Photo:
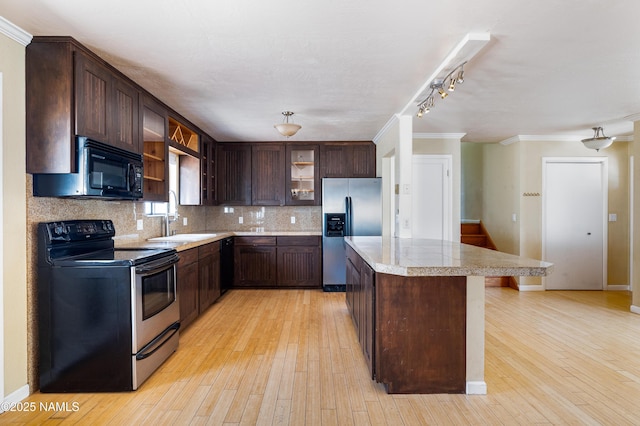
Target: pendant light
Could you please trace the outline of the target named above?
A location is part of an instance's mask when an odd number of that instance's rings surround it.
[[[300,131],[301,126],[292,122],[290,124],[289,118],[293,116],[295,112],[287,111],[283,111],[282,113],[284,117],[283,123],[277,124],[273,126],[278,130],[278,132],[287,138],[296,134],[299,129]]]
[[[609,137],[605,136],[604,132],[602,127],[593,127],[594,132],[594,136],[590,138],[584,139],[582,141],[586,148],[598,150],[609,147],[615,139],[615,137]]]

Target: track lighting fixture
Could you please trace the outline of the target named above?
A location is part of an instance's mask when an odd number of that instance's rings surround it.
[[[416,116],[420,118],[432,108],[435,104],[434,95],[437,91],[441,99],[445,99],[449,95],[445,89],[445,84],[448,91],[453,92],[456,86],[464,82],[464,70],[463,68],[466,63],[466,61],[457,66],[444,77],[444,79],[436,79],[431,82],[430,87],[431,90],[426,98],[422,101],[418,103],[418,111]]]

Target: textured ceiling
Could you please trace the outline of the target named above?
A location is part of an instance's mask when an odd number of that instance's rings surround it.
[[[421,119],[414,118],[414,133],[465,133],[464,142],[499,142],[518,135],[589,137],[593,126],[603,125],[608,136],[631,135],[632,123],[628,117],[640,113],[640,31],[638,27],[640,4],[637,0],[536,0],[459,0],[455,2],[420,0],[289,1],[123,0],[0,0],[0,15],[33,35],[70,35],[113,64],[117,68],[220,141],[283,140],[272,125],[282,120],[281,110],[295,111],[294,121],[303,127],[291,140],[372,140],[395,114],[400,113],[457,43],[468,33],[490,32],[491,40],[465,67],[465,83]]]

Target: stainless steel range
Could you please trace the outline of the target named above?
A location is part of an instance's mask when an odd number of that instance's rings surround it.
[[[179,326],[179,308],[176,290],[176,266],[179,257],[174,249],[115,249],[113,240],[115,229],[111,220],[73,220],[59,222],[39,223],[38,228],[38,272],[37,276],[38,298],[40,391],[45,392],[88,392],[136,390],[178,347]]]

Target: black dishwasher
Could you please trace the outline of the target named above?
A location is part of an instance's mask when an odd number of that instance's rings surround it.
[[[221,240],[220,245],[221,262],[220,273],[221,292],[223,294],[233,286],[234,276],[234,244],[233,237],[229,237]]]

